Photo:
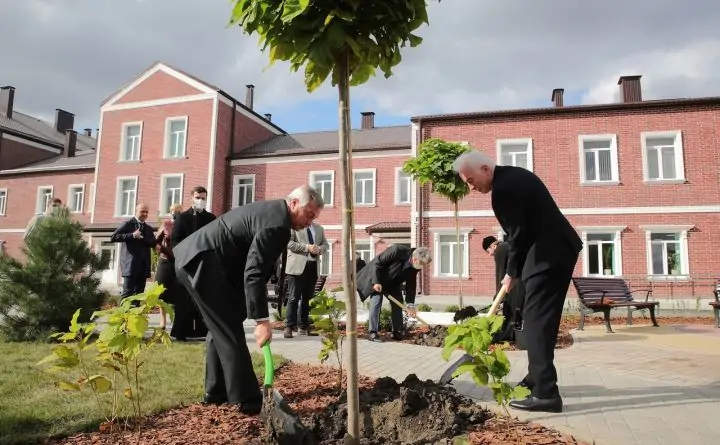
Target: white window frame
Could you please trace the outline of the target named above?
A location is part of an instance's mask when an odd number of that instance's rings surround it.
[[[94,182],[90,184],[90,196],[88,202],[90,207],[89,209],[90,213],[94,213],[94,204],[95,200],[96,188],[95,182]]]
[[[656,131],[642,132],[641,137],[643,172],[643,178],[645,183],[654,184],[682,183],[686,182],[684,160],[684,149],[683,144],[682,131],[677,130],[671,131]],[[674,150],[674,157],[676,174],[676,178],[666,179],[649,179],[649,171],[647,151],[648,146],[646,141],[650,138],[667,138],[669,137],[674,138],[675,143]],[[662,165],[659,165],[659,171],[662,172]]]
[[[66,203],[68,210],[72,213],[77,214],[81,214],[84,212],[85,192],[85,184],[70,184],[68,187],[68,194]],[[79,210],[74,210],[72,206],[76,188],[81,190],[81,195],[80,206]]]
[[[182,205],[184,193],[184,173],[173,173],[169,174],[162,174],[160,178],[160,189],[159,212],[158,212],[160,216],[167,216],[171,215],[170,208],[173,204],[180,204]],[[180,180],[179,201],[166,205],[165,201],[165,197],[167,190],[167,179],[173,179],[178,177]]]
[[[377,201],[377,170],[374,168],[368,168],[366,169],[353,169],[352,182],[353,180],[353,202],[355,206],[368,207],[375,206]],[[372,202],[368,203],[357,203],[356,200],[357,189],[356,184],[356,175],[359,173],[372,173],[372,181],[373,187],[372,198]]]
[[[328,263],[327,274],[322,274],[322,264],[319,265],[319,275],[331,276],[333,272],[333,247],[336,240],[332,239],[327,239],[328,245],[327,253]],[[322,261],[322,255],[320,255],[318,261]]]
[[[439,229],[430,229],[433,234],[433,244],[434,248],[433,255],[433,278],[448,278],[457,279],[458,275],[456,274],[440,274],[440,267],[441,260],[440,251],[440,236],[452,235],[455,238],[457,234],[455,228],[443,228]],[[471,228],[462,228],[461,226],[460,231],[461,241],[464,245],[463,254],[463,270],[464,272],[461,277],[463,279],[468,279],[470,275],[469,272],[469,234],[474,230]]]
[[[619,185],[619,164],[617,142],[617,134],[591,134],[589,135],[579,135],[578,140],[580,175],[580,183],[583,185]],[[611,180],[587,180],[587,170],[585,160],[585,142],[586,142],[610,141],[611,173]]]
[[[8,189],[6,188],[0,188],[0,216],[6,216],[7,214]]]
[[[412,204],[412,196],[415,182],[413,177],[403,171],[403,167],[395,167],[395,197],[394,202],[396,206],[404,206]],[[401,189],[400,191],[401,182],[401,175],[407,175],[402,180],[408,181],[408,201],[406,202],[400,201]]]
[[[238,174],[233,176],[232,204],[231,208],[239,207],[237,203],[239,195],[239,187],[238,180],[243,179],[252,179],[252,202],[255,202],[256,196],[256,174]]]
[[[335,176],[335,170],[322,170],[320,171],[309,171],[309,183],[314,189],[315,187],[316,179],[314,178],[318,175],[330,175],[330,199],[326,200],[324,196],[323,197],[325,207],[334,207],[334,200],[335,182],[334,184]],[[315,189],[322,193],[322,190]]]
[[[583,277],[621,277],[623,273],[622,238],[622,233],[628,226],[588,226],[586,227],[578,227],[584,247],[582,251]],[[588,234],[604,234],[613,236],[614,252],[613,264],[615,272],[613,275],[597,275],[589,273],[589,261]]]
[[[126,122],[122,123],[121,128],[120,148],[118,162],[139,162],[142,158],[142,144],[144,128],[144,124],[143,121],[137,121],[135,122]],[[138,152],[137,159],[125,159],[125,149],[128,141],[127,136],[127,129],[134,126],[139,126],[140,128],[138,142]]]
[[[165,126],[164,150],[163,155],[164,159],[187,159],[187,147],[189,123],[188,116],[176,116],[166,118]],[[177,156],[170,155],[172,139],[171,130],[171,124],[175,122],[184,122],[184,138],[183,143]]]
[[[117,218],[124,217],[129,217],[134,216],[134,210],[138,203],[139,176],[135,175],[136,176],[121,176],[116,178],[115,210],[115,215],[113,216]],[[133,214],[123,214],[122,211],[121,183],[124,181],[128,181],[130,180],[134,181],[135,185],[134,191],[135,193],[134,198],[134,202],[130,209]]]
[[[373,238],[371,237],[372,238],[356,239],[355,242],[355,252],[357,252],[357,245],[360,244],[365,244],[369,245],[369,259],[364,260],[368,263],[374,258],[375,254],[375,248]]]
[[[511,139],[496,139],[496,161],[497,165],[503,165],[501,161],[502,157],[502,150],[503,146],[508,145],[512,145],[525,144],[527,147],[528,170],[532,172],[534,171],[533,140],[532,138],[515,138]]]
[[[38,186],[36,194],[36,205],[35,214],[39,215],[44,213],[47,209],[48,202],[44,200],[44,196],[49,196],[49,199],[52,199],[54,196],[54,186],[50,185],[44,185],[42,186]],[[41,196],[41,191],[50,189],[50,194],[44,193]],[[44,205],[40,202],[44,202]]]
[[[687,236],[690,230],[696,226],[689,224],[687,225],[641,225],[640,229],[645,231],[646,257],[648,280],[669,281],[677,280],[681,281],[688,280],[690,276],[689,253]],[[654,233],[678,233],[679,237],[681,264],[680,275],[653,275],[652,249],[651,235]]]

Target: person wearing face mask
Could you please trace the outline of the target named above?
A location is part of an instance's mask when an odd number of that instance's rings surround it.
[[[207,198],[207,188],[200,186],[196,186],[191,190],[192,205],[189,209],[174,215],[174,226],[170,238],[170,244],[173,248],[189,236],[217,218],[214,214],[206,210]],[[190,297],[180,286],[175,299],[175,318],[170,335],[181,342],[191,338],[201,338],[206,336],[208,331],[200,313]]]
[[[156,268],[155,279],[157,283],[164,286],[165,290],[161,296],[162,300],[169,304],[175,304],[177,294],[176,277],[174,267],[174,259],[170,239],[174,225],[174,221],[182,210],[181,204],[173,204],[169,210],[171,217],[164,220],[158,234],[156,235],[157,243],[155,247],[158,252],[158,260]],[[166,313],[161,309],[160,313],[161,317],[160,327],[165,330],[166,324]]]
[[[422,268],[431,262],[431,255],[429,250],[424,247],[413,248],[396,244],[389,247],[360,270],[357,279],[358,292],[362,302],[370,297],[369,320],[369,341],[382,342],[378,333],[380,315],[384,294],[388,294],[403,303],[402,288],[405,284],[405,302],[410,312],[415,312],[414,307],[417,283],[417,275]],[[397,341],[402,340],[404,325],[402,308],[391,302],[392,338]]]

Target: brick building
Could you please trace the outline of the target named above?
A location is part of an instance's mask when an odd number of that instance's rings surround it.
[[[413,152],[418,142],[431,137],[464,142],[495,154],[498,164],[522,166],[535,172],[547,185],[561,209],[580,233],[585,245],[575,273],[579,275],[625,276],[635,285],[652,286],[656,296],[711,297],[711,279],[720,274],[720,155],[717,150],[720,143],[720,97],[709,98],[642,101],[640,76],[626,76],[619,79],[620,103],[565,107],[562,88],[552,92],[553,107],[544,108],[413,117]],[[434,268],[421,279],[425,294],[448,295],[457,293],[457,273],[454,269],[454,255],[458,255],[451,205],[426,190],[414,191],[412,228],[414,242],[431,246],[435,254]],[[489,257],[482,254],[481,239],[488,235],[503,236],[502,231],[492,213],[489,196],[473,193],[460,204],[463,288],[465,295],[490,295],[494,292],[493,264]]]

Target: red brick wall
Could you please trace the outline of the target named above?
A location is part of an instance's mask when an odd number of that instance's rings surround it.
[[[122,104],[168,98],[202,94],[202,92],[182,81],[162,71],[158,71],[149,77],[119,99],[115,104]]]
[[[183,205],[188,207],[190,190],[197,185],[207,185],[209,156],[212,125],[213,99],[175,104],[116,111],[105,111],[103,118],[101,144],[99,155],[97,197],[95,212],[95,222],[115,222],[124,219],[114,217],[116,201],[117,177],[139,175],[137,201],[149,204],[151,215],[159,213],[161,180],[161,174],[184,174],[183,195]],[[163,159],[166,117],[188,116],[186,159]],[[140,162],[118,162],[121,146],[122,124],[126,122],[143,122]]]
[[[2,138],[2,133],[0,132],[0,168],[0,170],[13,169],[35,162],[54,157],[59,155],[60,151],[53,152],[32,146],[23,144],[17,141]]]
[[[6,216],[0,216],[0,240],[7,241],[6,247],[9,255],[19,255],[23,234],[20,230],[24,230],[35,213],[37,199],[38,187],[43,186],[53,186],[55,196],[67,203],[70,184],[85,184],[85,191],[83,212],[79,214],[73,214],[74,218],[84,224],[90,222],[91,204],[91,185],[94,180],[94,170],[85,170],[45,173],[28,174],[9,176],[0,176],[0,188],[8,190]]]

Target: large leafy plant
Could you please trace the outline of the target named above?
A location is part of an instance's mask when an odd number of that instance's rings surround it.
[[[341,287],[334,289],[330,292],[323,290],[317,293],[310,301],[311,310],[310,313],[314,328],[322,337],[322,346],[318,356],[321,363],[325,363],[333,354],[338,362],[339,370],[338,391],[342,393],[343,370],[342,349],[345,336],[345,331],[339,328],[339,322],[346,314],[346,304],[342,301],[336,298],[335,292],[343,291]]]

